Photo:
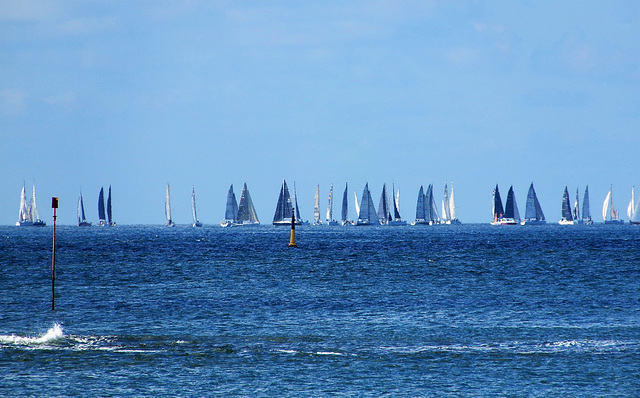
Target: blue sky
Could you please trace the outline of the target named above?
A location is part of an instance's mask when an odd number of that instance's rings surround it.
[[[418,187],[433,183],[440,198],[444,182],[454,180],[458,215],[463,222],[490,222],[492,188],[498,183],[504,195],[512,184],[522,212],[529,184],[533,181],[548,220],[559,220],[563,189],[590,186],[592,213],[597,216],[609,186],[613,184],[616,207],[624,214],[632,186],[640,183],[640,24],[640,3],[633,1],[399,1],[305,2],[189,1],[185,2],[75,1],[0,1],[0,225],[13,225],[18,217],[20,188],[36,179],[40,215],[51,223],[50,196],[60,196],[59,223],[75,224],[77,196],[82,189],[90,221],[97,221],[96,201],[100,187],[112,185],[115,221],[121,224],[163,224],[165,183],[171,184],[174,221],[190,224],[190,187],[195,184],[200,220],[215,225],[223,218],[227,188],[233,182],[237,195],[246,180],[262,223],[271,223],[282,178],[296,185],[303,218],[311,218],[315,186],[320,183],[322,208],[332,182],[339,197],[346,182],[360,194],[368,181],[376,204],[384,182],[400,187],[402,217],[413,221]]]

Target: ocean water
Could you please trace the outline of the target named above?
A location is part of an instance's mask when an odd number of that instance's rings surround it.
[[[298,227],[296,237],[299,248],[288,248],[289,229],[266,226],[255,228],[120,226],[109,228],[57,227],[56,310],[51,312],[51,228],[0,227],[0,396],[529,396],[638,396],[640,392],[640,228],[628,226],[558,226],[492,227],[484,224],[430,227]]]

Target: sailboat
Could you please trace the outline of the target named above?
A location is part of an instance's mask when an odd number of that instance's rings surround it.
[[[360,205],[358,211],[358,219],[356,225],[360,226],[367,225],[378,225],[379,221],[371,195],[368,187],[368,183],[366,183],[363,192]]]
[[[630,224],[633,225],[640,225],[640,198],[637,198],[639,199],[635,202],[633,210],[630,219]],[[632,192],[632,201],[634,194],[632,190]]]
[[[77,215],[78,221],[77,225],[80,227],[87,227],[92,225],[92,223],[86,220],[85,212],[84,208],[83,199],[82,193],[80,193],[78,200]]]
[[[593,222],[590,213],[589,195],[588,184],[585,189],[585,192],[583,197],[582,208],[582,218],[581,220],[583,224],[587,225],[591,225]]]
[[[462,223],[456,217],[456,213],[454,197],[454,189],[453,180],[451,183],[451,189],[449,197],[449,211],[450,219],[448,223],[458,225]]]
[[[107,210],[107,221],[109,226],[115,226],[116,224],[113,220],[112,216],[111,191],[111,186],[109,186],[108,194],[106,212]]]
[[[238,210],[238,206],[235,195],[233,189],[233,184],[231,184],[228,193],[226,203],[225,217],[223,221],[219,224],[224,227],[232,226],[237,220]]]
[[[576,194],[573,207],[573,212],[572,214],[574,222],[575,225],[579,224],[583,224],[583,222],[581,218],[580,217],[580,213],[579,192],[579,186],[576,190]]]
[[[433,194],[433,184],[430,183],[425,194],[424,191],[423,186],[421,186],[418,194],[416,209],[416,220],[410,225],[437,225],[441,223],[441,220],[437,210],[437,206]]]
[[[168,183],[167,184],[166,190],[165,211],[166,219],[165,226],[171,227],[175,226],[174,222],[172,220],[171,214],[170,193],[170,187]]]
[[[525,216],[520,225],[541,225],[546,224],[546,220],[540,204],[538,200],[537,195],[533,183],[531,183],[527,196],[525,211]]]
[[[520,217],[515,198],[515,196],[512,185],[508,192],[506,203],[504,209],[503,207],[498,187],[497,184],[493,192],[493,218],[492,225],[518,225],[520,221]]]
[[[292,221],[293,213],[293,205],[287,185],[284,179],[283,180],[276,208],[273,219],[272,224],[278,226],[290,226]],[[301,222],[300,219],[296,217],[295,224],[300,226]]]
[[[331,184],[331,185],[328,198],[328,204],[326,214],[326,221],[327,225],[332,226],[337,226],[338,222],[337,221],[333,219],[332,209],[333,199],[333,184]]]
[[[23,182],[23,187],[21,193],[21,200],[19,214],[19,219],[16,223],[16,226],[45,226],[46,222],[42,221],[39,217],[39,215],[36,204],[36,198],[35,183],[33,184],[32,191],[32,196],[27,206],[26,197],[26,190]]]
[[[574,223],[571,206],[567,186],[565,187],[562,199],[562,218],[557,222],[561,225],[574,225]]]
[[[442,224],[450,224],[450,217],[449,198],[447,186],[447,183],[445,182],[443,198],[441,204],[441,208]]]
[[[104,190],[102,186],[99,193],[98,202],[98,216],[99,220],[97,225],[100,226],[105,226],[106,224],[106,214],[105,209],[104,194]]]
[[[635,186],[633,186],[632,189],[631,195],[631,199],[628,205],[627,212],[627,216],[630,223],[633,218],[634,218],[635,214]]]
[[[602,216],[605,224],[623,224],[625,221],[619,218],[618,211],[614,208],[613,204],[612,191],[612,186],[611,186],[603,204]]]
[[[392,184],[392,191],[393,213],[393,218],[389,219],[388,225],[393,226],[400,226],[407,225],[407,222],[401,218],[399,211],[399,188],[396,192],[395,199],[393,199],[393,195],[396,187]]]
[[[426,217],[425,204],[425,198],[423,186],[421,186],[418,193],[416,208],[416,214],[415,221],[410,224],[412,225],[428,225],[429,223]]]
[[[354,223],[353,221],[348,219],[348,183],[345,183],[345,189],[343,194],[341,210],[341,225],[353,225]],[[357,196],[356,198],[356,207],[357,205]],[[355,195],[355,190],[354,193]]]
[[[319,185],[317,185],[317,186],[314,199],[314,220],[313,225],[321,225],[322,221],[320,219],[319,197]]]
[[[192,226],[195,227],[202,227],[203,224],[198,220],[196,211],[196,207],[195,190],[193,185],[192,187],[192,194],[191,198],[192,210],[193,222]]]
[[[391,219],[389,211],[389,205],[387,197],[386,182],[383,187],[378,207],[377,215],[380,225],[387,225],[389,220]]]
[[[256,226],[260,224],[249,192],[247,186],[246,182],[245,182],[242,189],[240,198],[240,202],[237,211],[237,217],[236,221],[231,225],[235,226]],[[235,202],[235,196],[234,199]]]

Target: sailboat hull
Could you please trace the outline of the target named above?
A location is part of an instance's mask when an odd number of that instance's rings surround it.
[[[618,219],[612,219],[610,220],[606,220],[605,219],[604,224],[624,224],[624,220]]]
[[[521,225],[546,225],[546,220],[537,220],[533,219],[529,220],[526,219],[521,222]]]
[[[90,222],[85,221],[81,221],[80,223],[79,221],[77,225],[80,227],[88,227],[92,225],[92,223]]]
[[[573,220],[570,220],[562,219],[558,221],[559,226],[560,225],[573,225],[575,224]]]
[[[518,221],[514,220],[516,219],[508,218],[503,218],[499,219],[495,220],[497,221],[491,222],[491,225],[519,225]]]

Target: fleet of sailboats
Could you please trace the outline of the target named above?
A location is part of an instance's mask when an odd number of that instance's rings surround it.
[[[386,183],[382,185],[382,192],[376,209],[368,183],[366,183],[360,199],[354,190],[356,222],[349,219],[348,183],[346,183],[342,198],[341,215],[339,221],[333,218],[333,204],[335,200],[332,183],[330,187],[324,221],[320,209],[320,185],[316,184],[313,212],[313,224],[330,226],[343,225],[407,225],[400,215],[400,193],[393,183],[390,192]],[[524,217],[521,221],[513,187],[509,189],[504,208],[497,183],[493,191],[492,211],[493,215],[492,225],[535,225],[546,224],[546,219],[532,182],[527,195]],[[410,225],[436,225],[459,224],[456,215],[453,182],[450,186],[445,181],[443,194],[440,206],[436,205],[433,184],[429,184],[426,190],[421,185],[416,203],[416,218]],[[233,190],[233,185],[230,185],[226,203],[225,218],[220,224],[223,226],[260,225],[250,194],[245,183],[243,187],[239,205]],[[582,204],[580,200],[580,189],[576,188],[575,196],[572,205],[567,185],[564,187],[559,225],[589,225],[593,223],[590,211],[589,187],[585,186]],[[274,216],[273,225],[290,225],[293,212],[296,211],[296,225],[309,224],[301,218],[295,187],[292,196],[284,179],[283,180]],[[20,197],[19,226],[43,226],[47,224],[39,218],[36,202],[35,183],[32,189],[31,199],[27,202],[26,187],[23,183]],[[101,186],[98,197],[98,226],[113,226],[111,185],[106,192]],[[602,213],[604,224],[625,224],[614,204],[611,186],[603,203]],[[640,198],[636,198],[634,185],[631,191],[631,198],[627,206],[627,219],[631,225],[640,225]],[[77,226],[91,226],[93,222],[87,221],[82,192],[77,200]],[[171,213],[170,187],[167,183],[165,204],[166,226],[175,226]],[[195,189],[192,185],[191,200],[193,227],[200,227],[204,224],[198,218],[196,208]]]

